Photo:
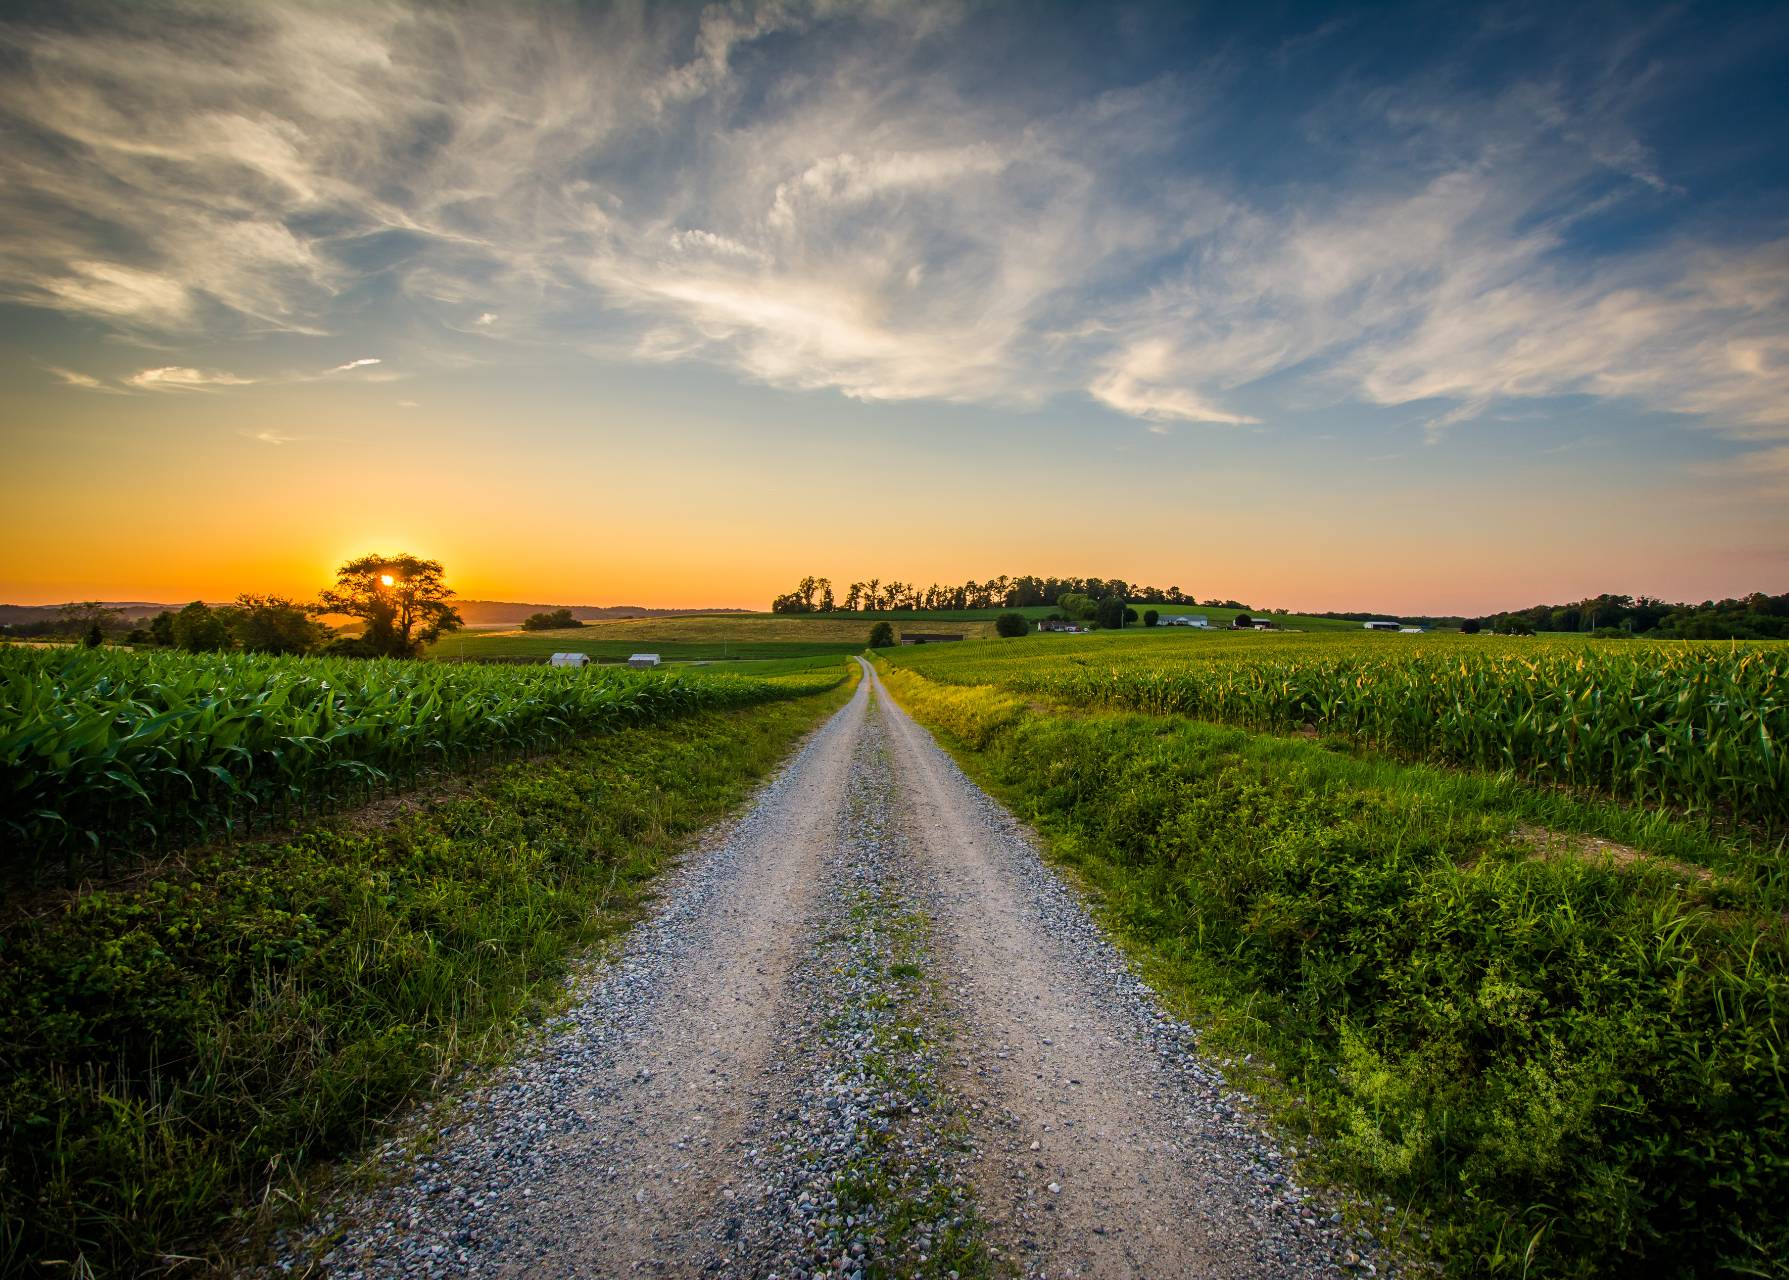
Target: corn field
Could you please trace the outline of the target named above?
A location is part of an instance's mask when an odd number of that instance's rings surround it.
[[[1104,705],[1286,732],[1311,727],[1420,760],[1513,772],[1536,781],[1596,789],[1618,798],[1780,828],[1789,824],[1789,645],[1770,643],[1633,642],[1460,636],[1304,635],[1166,635],[1132,632],[1082,637],[1033,637],[997,645],[941,646],[890,652],[890,660],[936,681],[1001,688],[1075,704]]]
[[[839,682],[838,668],[773,678],[431,664],[406,661],[135,653],[105,650],[0,648],[0,829],[8,849],[4,877],[32,876],[51,858],[108,858],[114,848],[154,847],[286,821],[415,783],[421,775],[551,746],[570,737],[641,725],[696,711],[742,706],[822,690]]]

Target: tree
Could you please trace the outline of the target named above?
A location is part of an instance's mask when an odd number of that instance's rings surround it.
[[[232,642],[226,619],[221,613],[200,601],[194,601],[179,611],[173,618],[172,637],[176,646],[189,652],[216,652],[228,649]]]
[[[1144,612],[1142,620],[1145,627],[1152,628],[1158,625],[1160,617],[1159,611],[1154,609],[1149,609]]]
[[[548,612],[538,612],[525,619],[521,625],[523,630],[534,631],[560,630],[583,627],[583,623],[574,617],[570,608],[562,608]]]
[[[889,647],[893,646],[895,642],[893,627],[887,620],[876,622],[869,635],[868,646],[873,649]]]
[[[1135,611],[1127,608],[1123,600],[1116,596],[1109,596],[1098,603],[1095,614],[1095,618],[1101,628],[1118,629],[1127,621],[1134,621],[1136,617]]]
[[[175,644],[174,633],[175,614],[171,611],[163,610],[150,619],[148,630],[153,644],[170,647]]]
[[[463,624],[458,612],[447,601],[455,593],[444,584],[442,564],[405,554],[389,557],[373,553],[345,563],[337,572],[336,587],[323,590],[311,611],[316,614],[345,614],[366,621],[359,645],[364,651],[377,656],[413,657],[444,633],[459,629]]]
[[[1481,628],[1480,622],[1476,619],[1464,619],[1461,624],[1460,629],[1463,634],[1477,634]]]
[[[1016,612],[1005,612],[996,617],[995,628],[998,635],[1009,638],[1022,637],[1028,633],[1029,625],[1023,614]]]
[[[305,654],[320,648],[331,637],[328,628],[311,619],[306,607],[283,597],[244,595],[238,597],[234,607],[224,612],[224,622],[237,647],[247,652],[275,654]]]
[[[83,645],[88,648],[98,648],[104,643],[105,633],[98,622],[94,622],[90,626],[82,641]]]
[[[118,626],[123,611],[96,601],[66,603],[59,611],[59,627],[66,636],[81,638],[85,644],[96,628],[100,631],[102,640],[104,633]]]

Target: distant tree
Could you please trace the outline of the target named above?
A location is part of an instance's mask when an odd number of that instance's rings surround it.
[[[61,607],[58,617],[61,633],[70,637],[78,637],[85,643],[95,628],[99,629],[103,641],[103,633],[118,627],[123,612],[97,601],[72,602]]]
[[[1477,634],[1481,629],[1481,625],[1478,619],[1465,619],[1461,622],[1460,631],[1464,634]]]
[[[1142,620],[1145,627],[1152,628],[1158,625],[1160,618],[1159,610],[1154,609],[1149,609],[1144,612]]]
[[[1095,618],[1097,610],[1096,602],[1087,595],[1080,592],[1064,592],[1057,597],[1056,605],[1065,618],[1072,620],[1091,620]]]
[[[1238,613],[1232,620],[1232,628],[1247,628],[1251,626],[1253,621],[1247,613]]]
[[[525,619],[521,625],[523,630],[534,631],[560,630],[582,627],[583,623],[574,617],[570,608],[563,608],[549,612],[545,611],[536,613]]]
[[[194,601],[179,611],[173,618],[172,637],[176,646],[189,652],[218,652],[228,649],[232,642],[226,618],[223,614],[200,601]]]
[[[447,602],[454,592],[444,584],[442,564],[405,554],[388,557],[373,553],[346,563],[338,570],[336,587],[322,591],[311,611],[316,614],[343,614],[363,619],[366,624],[359,642],[365,651],[380,656],[414,656],[441,635],[463,626],[459,613]]]
[[[999,615],[995,622],[995,629],[999,636],[1010,638],[1025,636],[1029,630],[1029,625],[1023,614],[1016,612],[1006,612]]]
[[[93,622],[81,641],[86,648],[98,648],[104,643],[105,633],[99,623]]]
[[[152,642],[157,645],[170,647],[175,644],[174,631],[175,614],[171,611],[163,610],[150,619],[149,630]]]
[[[138,627],[129,631],[125,638],[125,643],[139,647],[153,645],[155,642],[153,634],[148,629]]]
[[[1135,619],[1135,611],[1128,609],[1122,600],[1115,596],[1110,596],[1098,602],[1095,613],[1095,619],[1101,628],[1118,629],[1126,622]]]
[[[875,649],[891,647],[895,644],[895,639],[893,627],[887,620],[877,622],[873,627],[869,636],[868,647]]]
[[[247,652],[296,655],[317,651],[331,638],[328,628],[312,619],[306,606],[279,596],[257,596],[246,594],[239,596],[234,606],[224,613],[224,622],[236,646]]]

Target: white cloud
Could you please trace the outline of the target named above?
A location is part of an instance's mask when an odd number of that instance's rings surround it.
[[[125,379],[130,385],[147,390],[208,390],[213,388],[251,385],[255,380],[220,371],[208,371],[182,366],[165,366],[143,370]]]
[[[44,370],[65,385],[76,388],[110,394],[123,394],[120,390],[107,384],[96,377],[77,371],[45,364]]]
[[[326,371],[327,375],[346,372],[365,367],[380,365],[382,360],[376,357],[365,357],[355,359],[334,367]]]
[[[265,444],[276,447],[302,440],[306,437],[288,435],[274,429],[265,429],[258,431],[246,431],[239,433],[246,438],[252,439]]]
[[[1578,103],[1539,83],[1474,98],[1439,83],[1340,92],[1308,127],[1319,143],[1333,130],[1337,174],[1270,193],[1222,183],[1204,155],[1205,71],[1052,105],[939,69],[937,34],[959,19],[956,5],[786,3],[504,12],[407,5],[246,8],[233,22],[124,9],[102,29],[6,28],[20,60],[0,83],[0,226],[0,298],[90,317],[136,336],[212,338],[265,330],[341,334],[363,324],[369,282],[393,294],[394,332],[480,335],[480,359],[499,341],[660,361],[708,360],[763,382],[879,400],[923,398],[1025,405],[1076,394],[1149,424],[1249,425],[1278,402],[1418,405],[1433,439],[1512,399],[1580,394],[1691,415],[1731,435],[1768,442],[1789,437],[1789,242],[1734,247],[1690,238],[1596,258],[1570,252],[1574,227],[1624,199],[1673,199],[1671,178],[1622,120],[1639,80],[1612,62],[1608,88]],[[171,363],[126,381],[161,390],[245,385],[252,380]],[[824,59],[787,58],[789,45],[812,39]]]
[[[396,402],[397,407],[411,409],[420,407],[419,402],[414,400],[400,400]]]

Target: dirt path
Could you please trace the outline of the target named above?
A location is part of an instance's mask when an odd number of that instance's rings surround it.
[[[589,977],[565,1023],[456,1111],[425,1155],[393,1156],[384,1189],[337,1208],[312,1229],[308,1257],[336,1276],[780,1276],[1307,1276],[1340,1274],[1341,1230],[1304,1204],[1284,1161],[1194,1050],[1190,1031],[1166,1018],[1014,824],[890,699],[868,667],[854,699],[811,738],[741,820],[714,833],[669,877],[654,917],[634,931],[619,959]]]

